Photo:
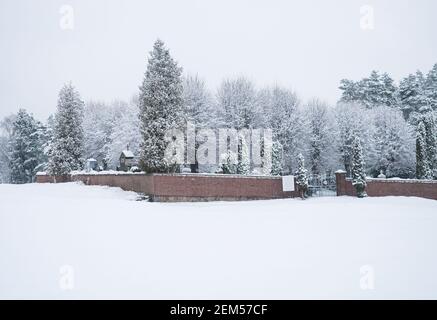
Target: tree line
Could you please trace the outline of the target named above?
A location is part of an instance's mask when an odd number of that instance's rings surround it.
[[[185,75],[162,41],[157,40],[150,53],[146,70],[139,92],[128,102],[116,100],[110,103],[91,101],[84,103],[75,87],[70,82],[60,89],[56,113],[44,122],[39,121],[24,109],[2,120],[0,140],[0,181],[6,183],[24,183],[34,181],[37,171],[45,171],[54,175],[64,175],[76,170],[82,170],[86,159],[95,158],[104,170],[116,170],[120,153],[128,146],[138,156],[141,169],[147,172],[177,172],[182,170],[181,166],[166,160],[164,154],[168,142],[164,137],[168,130],[184,127],[189,120],[199,130],[206,128],[217,130],[221,128],[244,129],[268,128],[272,130],[272,165],[268,171],[253,167],[246,149],[240,143],[236,154],[228,153],[218,156],[223,160],[221,165],[190,165],[190,170],[194,172],[282,175],[304,170],[303,162],[311,175],[328,175],[341,168],[353,176],[354,154],[362,153],[360,163],[366,175],[375,177],[382,173],[388,177],[437,179],[437,64],[425,75],[419,71],[401,80],[398,86],[388,74],[373,71],[370,76],[357,81],[343,79],[340,84],[341,99],[334,107],[316,98],[303,102],[293,90],[278,85],[259,88],[249,79],[242,77],[225,79],[214,94],[208,89],[204,80],[197,76]],[[194,148],[199,148],[203,138],[199,137]]]

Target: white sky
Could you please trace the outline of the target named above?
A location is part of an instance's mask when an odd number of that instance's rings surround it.
[[[86,101],[91,99],[109,101],[118,98],[127,100],[138,91],[146,66],[146,59],[155,39],[159,37],[165,41],[173,56],[187,73],[197,73],[207,81],[209,87],[214,91],[223,78],[246,75],[259,86],[277,83],[294,89],[303,100],[316,96],[334,105],[339,97],[338,85],[341,78],[361,79],[375,69],[388,72],[397,80],[418,69],[427,72],[437,60],[437,0],[381,0],[377,1],[353,0],[157,0],[40,0],[0,0],[0,118],[23,107],[42,119],[55,111],[58,91],[65,82],[72,81]],[[375,25],[374,30],[363,31],[360,27],[360,7],[364,5],[373,5]],[[74,8],[74,30],[63,30],[60,26],[60,7],[66,3]]]

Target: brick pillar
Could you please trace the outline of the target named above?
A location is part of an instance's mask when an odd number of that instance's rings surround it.
[[[339,170],[335,172],[336,178],[336,182],[337,196],[347,195],[346,194],[346,172],[342,170]]]

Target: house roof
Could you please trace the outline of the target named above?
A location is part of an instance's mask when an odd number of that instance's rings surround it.
[[[122,156],[123,156],[127,159],[133,159],[134,157],[134,153],[133,155],[132,151],[128,150],[124,150],[123,152],[122,150]]]

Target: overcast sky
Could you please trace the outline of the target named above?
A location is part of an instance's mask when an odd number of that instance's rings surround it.
[[[215,90],[223,78],[246,75],[259,86],[277,83],[294,89],[303,100],[318,97],[334,105],[340,96],[338,85],[341,78],[361,79],[375,69],[388,72],[397,80],[419,69],[427,72],[437,60],[437,0],[381,0],[375,1],[345,0],[173,0],[50,0],[0,0],[0,117],[15,112],[21,107],[28,109],[42,120],[55,111],[58,91],[64,83],[70,81],[77,87],[85,101],[96,100],[110,101],[117,98],[127,100],[138,91],[146,66],[147,56],[156,38],[163,39],[174,57],[184,69],[185,73],[197,73],[206,80],[210,89]],[[374,29],[362,30],[362,5],[371,5],[374,9]],[[70,5],[73,10],[74,28],[68,23],[69,11],[60,11],[63,5]]]

